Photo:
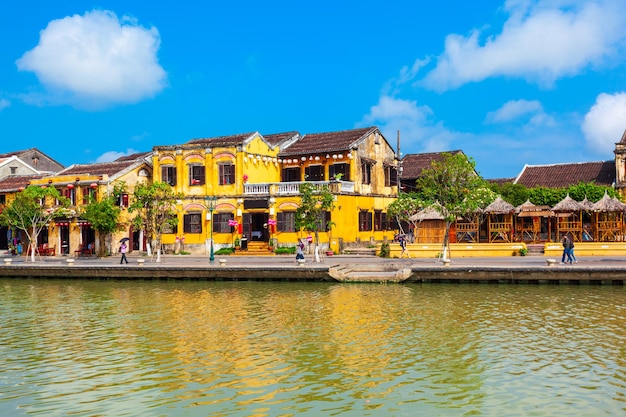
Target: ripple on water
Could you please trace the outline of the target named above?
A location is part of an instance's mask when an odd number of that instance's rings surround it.
[[[127,283],[0,280],[0,313],[4,319],[0,329],[0,412],[9,410],[20,415],[157,415],[219,416],[376,416],[451,415],[546,416],[617,415],[626,413],[626,329],[626,295],[622,288],[588,287],[445,285],[382,286],[364,285],[238,283]]]

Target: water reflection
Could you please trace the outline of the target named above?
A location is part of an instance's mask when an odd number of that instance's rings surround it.
[[[76,415],[301,416],[305,415],[378,416],[451,415],[546,416],[617,415],[626,413],[626,293],[622,287],[584,287],[456,285],[344,285],[301,283],[155,283],[0,280],[0,327],[0,411],[4,415]]]

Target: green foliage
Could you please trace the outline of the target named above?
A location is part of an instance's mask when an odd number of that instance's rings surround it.
[[[474,160],[461,153],[452,154],[444,153],[441,160],[432,160],[430,168],[423,171],[416,182],[417,188],[423,197],[423,200],[438,203],[432,205],[445,219],[446,227],[443,244],[445,252],[449,246],[449,232],[451,224],[459,217],[464,217],[476,212],[486,200],[490,194],[486,182],[476,173]]]
[[[277,247],[274,251],[275,254],[295,254],[296,252],[296,247],[294,246],[280,246],[282,247]]]
[[[0,224],[16,229],[24,231],[28,236],[30,241],[28,245],[35,245],[39,234],[44,227],[53,219],[63,217],[74,217],[76,213],[69,208],[69,203],[68,199],[60,196],[58,190],[53,187],[47,187],[29,186],[22,191],[17,193],[14,200],[7,204],[0,214]],[[33,250],[31,259],[34,260],[34,252]]]
[[[519,184],[513,184],[509,183],[504,185],[491,184],[490,189],[501,196],[504,200],[515,206],[519,206],[528,200],[535,205],[546,205],[551,207],[555,205],[565,198],[568,194],[573,199],[577,201],[582,201],[586,197],[590,202],[595,202],[601,199],[606,192],[611,197],[620,197],[615,189],[609,186],[600,186],[593,183],[581,183],[562,188],[533,187],[529,189]]]
[[[98,231],[99,244],[98,247],[98,256],[104,256],[106,253],[106,237],[120,228],[119,222],[121,213],[120,207],[116,204],[114,196],[107,196],[98,201],[92,200],[88,205],[84,206],[81,217],[90,222],[94,230]]]
[[[295,225],[297,229],[314,232],[316,249],[319,242],[319,230],[325,230],[327,226],[323,221],[324,220],[323,213],[331,211],[334,205],[334,197],[327,185],[322,186],[307,182],[300,185],[300,190],[301,204],[297,209],[295,215]]]
[[[381,247],[380,251],[379,256],[383,258],[389,258],[390,256],[390,247],[389,243],[384,243],[380,245],[382,246]]]
[[[526,248],[523,248],[519,249],[519,252],[520,256],[526,256],[528,253],[528,249]]]
[[[493,183],[488,187],[497,194],[501,196],[503,200],[504,200],[515,206],[519,206],[528,200],[530,195],[528,189],[524,186],[520,184],[505,183],[501,185]]]
[[[410,217],[423,209],[429,204],[423,200],[419,194],[413,193],[401,193],[396,200],[387,206],[387,210],[388,216],[395,218],[399,222],[408,222]]]
[[[215,251],[214,255],[230,255],[234,253],[235,251],[236,250],[232,247],[223,247],[216,251]]]
[[[438,209],[448,222],[452,222],[459,216],[475,211],[483,202],[473,198],[487,193],[487,183],[475,172],[475,163],[472,159],[461,153],[454,154],[444,153],[441,161],[432,161],[430,168],[423,171],[416,184],[425,201],[436,202],[440,205]],[[484,193],[479,193],[478,189],[485,189]]]
[[[133,201],[129,208],[129,212],[136,214],[132,221],[136,229],[143,229],[151,241],[153,249],[160,248],[162,234],[164,230],[175,227],[178,222],[176,207],[177,202],[182,198],[182,195],[175,193],[172,187],[168,184],[164,182],[155,182],[149,185],[139,184],[134,188]],[[161,252],[157,251],[157,258]]]

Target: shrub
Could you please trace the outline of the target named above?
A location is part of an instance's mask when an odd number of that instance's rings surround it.
[[[214,255],[229,255],[233,253],[235,251],[233,247],[224,247],[214,252]]]
[[[385,258],[389,258],[390,256],[390,247],[389,243],[384,243],[380,245],[382,246],[381,247],[379,256]]]
[[[295,254],[296,250],[296,247],[294,246],[284,246],[280,247],[277,247],[274,251],[275,254]]]

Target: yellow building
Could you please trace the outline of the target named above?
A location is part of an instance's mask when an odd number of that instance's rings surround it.
[[[397,196],[397,155],[377,127],[343,131],[301,135],[297,131],[264,136],[257,132],[221,137],[196,139],[180,145],[153,147],[154,180],[166,182],[173,186],[176,192],[184,196],[179,205],[179,228],[162,237],[166,247],[182,240],[186,251],[194,253],[208,253],[211,236],[215,247],[233,246],[236,240],[242,237],[249,247],[264,248],[269,246],[294,245],[299,237],[307,234],[295,229],[295,211],[300,203],[300,185],[306,182],[329,186],[336,197],[334,207],[325,217],[327,229],[320,233],[320,242],[338,253],[347,245],[369,245],[393,236],[392,225],[387,221],[386,208]]]
[[[68,198],[73,216],[55,219],[39,236],[38,246],[45,245],[53,250],[55,255],[65,255],[76,256],[81,255],[84,249],[89,249],[95,253],[98,248],[97,232],[93,230],[90,223],[80,217],[82,207],[88,203],[91,197],[98,199],[107,195],[111,195],[116,184],[125,184],[125,192],[117,198],[122,211],[119,231],[113,234],[107,244],[107,252],[115,251],[117,241],[123,237],[129,237],[131,250],[145,250],[145,240],[140,231],[133,231],[130,221],[130,217],[127,210],[135,185],[139,183],[147,183],[151,181],[152,169],[146,158],[149,154],[137,154],[106,163],[82,164],[72,165],[53,175],[38,178],[30,179],[27,185],[32,185],[57,188],[60,194]]]

